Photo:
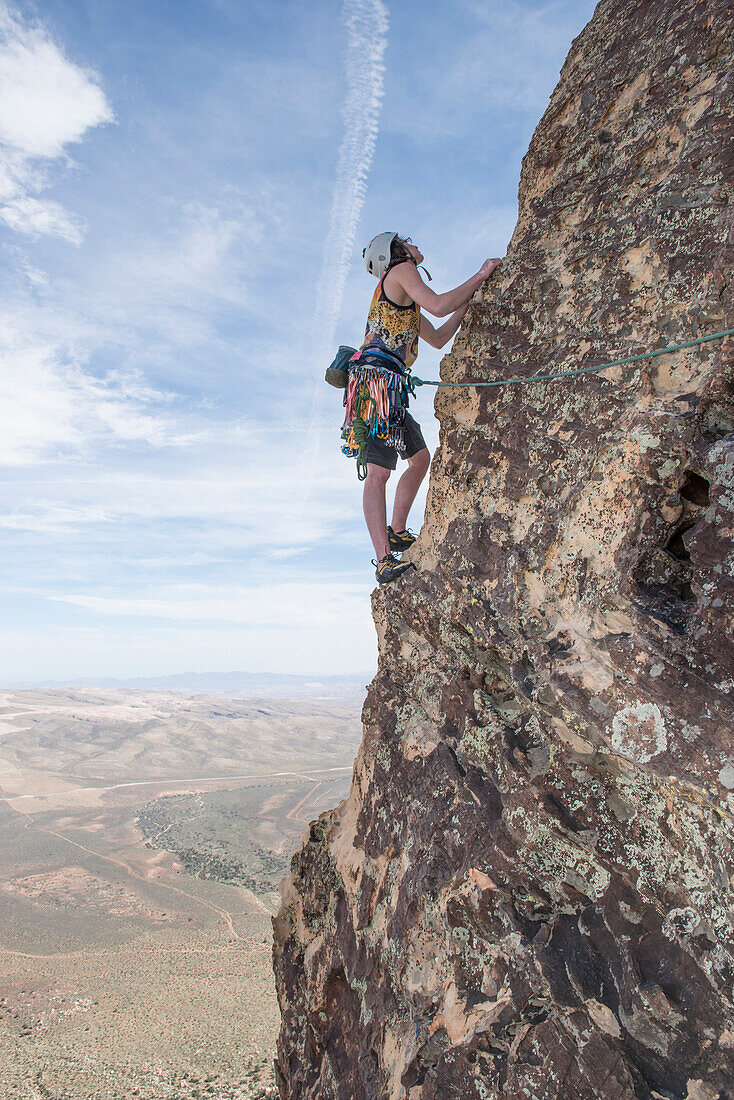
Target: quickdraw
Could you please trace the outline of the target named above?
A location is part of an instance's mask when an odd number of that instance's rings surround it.
[[[357,460],[357,472],[359,480],[364,480],[367,474],[364,451],[369,438],[374,438],[398,449],[403,449],[405,432],[404,423],[409,397],[414,391],[411,376],[383,365],[376,360],[376,353],[369,352],[354,357],[349,366],[349,380],[346,388],[344,402],[346,411],[342,434],[342,453]],[[380,356],[383,360],[388,361],[389,356]]]

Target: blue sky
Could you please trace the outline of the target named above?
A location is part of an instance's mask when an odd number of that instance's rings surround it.
[[[361,264],[361,249],[373,235],[389,227],[419,242],[438,291],[464,280],[489,256],[502,255],[514,226],[519,165],[573,38],[593,14],[592,2],[380,0],[54,0],[32,5],[0,2],[0,683],[96,676],[133,676],[236,669],[310,674],[370,672],[376,656],[369,596],[375,580],[354,465],[340,454],[341,396],[320,380],[337,343],[359,344],[374,283]],[[438,442],[430,392],[422,391],[414,408],[431,447]],[[423,345],[415,373],[435,378],[441,355]],[[410,520],[420,527],[422,499]]]

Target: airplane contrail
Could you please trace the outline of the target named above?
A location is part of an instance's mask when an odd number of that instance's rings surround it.
[[[344,64],[347,82],[347,90],[342,112],[344,131],[339,151],[329,224],[317,290],[312,343],[314,377],[309,418],[305,436],[303,452],[306,457],[300,513],[305,509],[312,488],[320,447],[320,437],[316,424],[319,394],[323,387],[323,372],[335,352],[335,333],[342,305],[345,283],[353,256],[357,226],[362,210],[379,129],[379,113],[383,96],[384,56],[389,26],[388,9],[383,0],[344,0],[341,17],[347,28],[348,36]],[[338,410],[335,417],[335,438],[338,434]]]
[[[317,344],[332,345],[341,308],[345,283],[353,254],[357,226],[366,194],[367,180],[376,145],[380,107],[383,96],[384,54],[387,45],[388,13],[384,0],[345,0],[341,17],[349,32],[345,60],[347,93],[342,112],[344,135],[340,146],[329,226],[320,278],[317,289],[317,302],[314,325]]]

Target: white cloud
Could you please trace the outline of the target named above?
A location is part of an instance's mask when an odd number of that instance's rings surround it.
[[[16,465],[89,452],[93,447],[142,444],[156,447],[187,444],[210,431],[191,402],[146,383],[142,370],[159,368],[203,348],[213,360],[227,359],[229,351],[216,327],[224,311],[239,312],[245,308],[248,258],[264,234],[264,222],[237,196],[225,211],[198,203],[172,204],[168,224],[120,252],[86,260],[83,282],[52,282],[31,264],[20,248],[8,249],[31,291],[16,283],[0,316],[0,465]],[[101,348],[115,365],[103,372],[91,370]],[[225,422],[217,427],[220,435],[234,428]],[[41,216],[50,208],[41,204]],[[21,207],[36,200],[24,199]]]
[[[6,3],[0,1],[0,218],[13,230],[35,237],[43,235],[56,236],[78,245],[83,237],[83,221],[67,212],[55,201],[34,197],[49,186],[49,169],[58,159],[67,156],[67,146],[80,141],[89,129],[113,120],[112,110],[95,76],[68,60],[41,25],[24,22]]]
[[[186,203],[177,211],[176,224],[153,240],[141,240],[135,249],[117,257],[114,270],[110,272],[111,290],[124,295],[125,310],[132,304],[192,308],[197,306],[202,313],[214,300],[242,305],[248,260],[256,247],[262,243],[265,231],[264,219],[233,195],[225,209],[194,202]]]
[[[248,551],[264,552],[282,562],[304,555],[315,546],[338,535],[341,549],[367,539],[361,520],[361,495],[352,464],[336,453],[322,468],[307,509],[300,509],[305,488],[300,433],[276,433],[251,426],[247,439],[216,424],[210,433],[169,454],[159,451],[152,472],[144,472],[137,464],[105,463],[104,469],[80,463],[40,467],[35,485],[27,473],[19,477],[15,494],[7,480],[0,529],[46,535],[47,543],[51,536],[71,536],[88,554],[90,542],[101,552],[118,540],[120,528],[126,531],[124,554],[127,559],[149,558],[152,546],[167,555],[180,554],[179,560],[194,553],[217,554],[232,562]]]
[[[66,212],[60,204],[49,200],[42,200],[26,195],[4,204],[0,209],[0,216],[10,228],[17,232],[36,237],[45,235],[60,237],[75,245],[80,245],[84,234],[84,222]]]
[[[101,509],[90,507],[72,507],[50,501],[37,501],[33,510],[0,515],[0,528],[8,531],[29,532],[46,535],[65,532],[82,525],[90,526],[110,523],[112,519],[110,514]]]
[[[186,435],[170,418],[165,419],[151,411],[170,399],[168,395],[147,385],[137,373],[113,371],[100,378],[86,372],[81,364],[72,358],[64,360],[52,345],[31,342],[24,336],[11,329],[0,327],[0,466],[27,465],[85,450],[93,441],[102,439],[108,443],[143,443],[153,446],[178,445],[186,441]]]
[[[305,546],[298,546],[296,547],[291,547],[274,550],[271,555],[274,560],[287,560],[301,555],[308,552],[309,547]]]
[[[224,209],[195,202],[167,205],[167,222],[119,252],[86,258],[83,282],[49,281],[45,273],[34,268],[20,248],[8,249],[32,291],[26,292],[18,282],[0,316],[0,465],[32,464],[112,446],[184,446],[211,433],[219,439],[242,430],[242,420],[236,426],[232,413],[216,426],[201,417],[202,401],[193,408],[191,399],[146,383],[143,369],[157,370],[195,349],[205,349],[213,361],[227,360],[229,351],[216,327],[223,311],[241,311],[245,306],[248,264],[267,227],[265,221],[236,194],[231,194]],[[103,371],[92,369],[101,349],[114,366]]]
[[[28,285],[36,291],[47,286],[49,281],[48,273],[33,265],[22,248],[9,244],[5,246],[5,251],[13,260],[19,273]]]
[[[372,585],[341,580],[338,586],[330,579],[326,581],[306,581],[250,586],[231,586],[179,585],[161,588],[131,596],[92,596],[71,594],[51,597],[56,602],[68,603],[101,615],[194,622],[221,622],[257,630],[287,629],[332,630],[338,631],[345,621],[369,621],[369,595]]]

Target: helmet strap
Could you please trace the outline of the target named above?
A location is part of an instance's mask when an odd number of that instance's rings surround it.
[[[429,281],[432,281],[432,278],[430,274],[423,264],[419,265],[416,260],[412,257],[410,257],[410,262],[414,262],[413,263],[417,270],[422,269],[425,273]]]

